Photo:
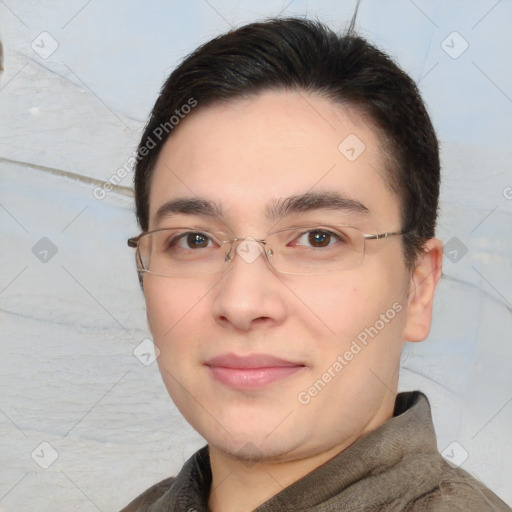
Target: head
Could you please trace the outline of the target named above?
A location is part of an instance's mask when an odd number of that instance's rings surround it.
[[[440,272],[441,245],[434,237],[439,189],[439,159],[436,135],[415,84],[390,58],[351,31],[340,37],[319,23],[296,19],[276,19],[236,29],[201,46],[181,63],[164,84],[139,145],[135,179],[137,219],[143,231],[179,226],[231,233],[232,237],[265,239],[270,232],[299,225],[351,225],[366,233],[400,232],[404,235],[366,242],[364,257],[358,266],[337,272],[302,275],[277,273],[264,256],[249,262],[235,255],[222,273],[165,277],[145,272],[142,277],[150,329],[160,351],[159,366],[169,393],[188,421],[213,445],[228,454],[272,459],[294,459],[348,443],[389,418],[396,390],[402,341],[421,341],[430,329],[433,294]],[[271,356],[287,363],[288,370],[278,369],[268,384],[248,387],[223,373],[225,356]]]

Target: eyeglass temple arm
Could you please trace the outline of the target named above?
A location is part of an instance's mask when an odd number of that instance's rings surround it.
[[[364,234],[364,239],[379,240],[377,239],[387,238],[391,236],[407,234],[404,232],[386,232],[379,234]],[[137,248],[140,236],[135,237],[127,239],[127,245],[132,248]],[[244,240],[241,238],[235,238],[230,242],[234,242],[240,240]],[[265,244],[267,242],[264,240],[256,240],[257,242]],[[228,255],[232,252],[230,251]]]
[[[365,239],[376,240],[386,238],[397,235],[403,235],[407,233],[403,232],[384,232],[386,233],[376,234],[365,234],[364,237]]]

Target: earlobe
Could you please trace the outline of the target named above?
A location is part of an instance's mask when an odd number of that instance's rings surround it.
[[[410,287],[409,291],[408,300],[407,318],[404,333],[404,340],[411,342],[423,341],[429,335],[432,319],[433,302],[436,287],[441,276],[442,268],[443,244],[438,238],[432,238],[425,243],[425,252],[419,255],[416,262],[416,266],[411,275]]]

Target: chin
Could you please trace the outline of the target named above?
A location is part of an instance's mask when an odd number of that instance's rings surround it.
[[[258,445],[246,440],[245,442],[237,443],[229,443],[229,446],[224,443],[220,445],[213,443],[209,443],[229,457],[238,460],[246,461],[249,465],[261,462],[271,463],[274,462],[281,462],[298,458],[293,456],[291,447],[281,446],[276,446],[262,445]]]
[[[224,431],[206,432],[199,432],[206,440],[210,446],[230,457],[239,460],[245,460],[252,463],[263,461],[268,462],[281,462],[289,460],[293,460],[301,457],[299,453],[305,445],[305,440],[298,437],[297,432],[291,431],[283,432],[278,436],[274,430],[273,435],[269,435],[273,430],[266,425],[257,428],[254,424],[251,430],[244,429],[244,432],[235,432],[234,429],[230,429],[231,436]]]

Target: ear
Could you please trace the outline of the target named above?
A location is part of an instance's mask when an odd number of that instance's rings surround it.
[[[409,288],[407,318],[404,333],[404,340],[411,342],[423,341],[429,335],[432,319],[433,302],[435,290],[442,273],[442,266],[443,246],[441,241],[435,237],[426,242],[425,247],[425,252],[419,255],[416,261],[416,266],[412,273]]]

